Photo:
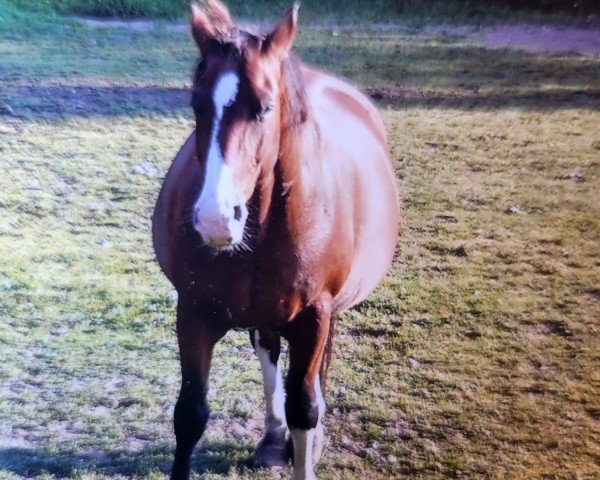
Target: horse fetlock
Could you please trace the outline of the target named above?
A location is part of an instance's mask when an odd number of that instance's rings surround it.
[[[199,440],[203,433],[207,423],[209,415],[209,409],[204,399],[195,399],[181,394],[176,404],[174,414],[174,429],[178,445],[191,443],[194,444]]]
[[[289,431],[286,425],[284,424],[276,428],[271,428],[267,429],[261,443],[267,443],[271,444],[280,443],[285,443],[289,437]]]
[[[265,432],[273,432],[279,434],[282,432],[288,432],[288,429],[284,414],[282,413],[279,415],[272,415],[269,417],[268,413],[265,419]]]
[[[315,436],[313,446],[313,465],[315,465],[319,462],[325,447],[326,439],[323,425],[320,420],[315,430]]]

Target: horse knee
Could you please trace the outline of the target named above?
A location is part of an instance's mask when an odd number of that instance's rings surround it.
[[[319,422],[320,412],[319,404],[316,393],[313,389],[309,389],[301,388],[297,389],[291,388],[288,384],[287,392],[287,396],[285,404],[286,419],[289,429],[313,430]]]
[[[175,406],[174,417],[174,423],[175,435],[178,442],[182,442],[186,444],[194,444],[199,440],[203,433],[207,423],[209,415],[209,409],[204,398],[201,396],[182,391]]]

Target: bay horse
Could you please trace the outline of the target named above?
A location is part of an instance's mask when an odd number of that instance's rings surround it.
[[[174,414],[176,447],[171,479],[189,478],[191,454],[205,428],[209,414],[206,398],[209,372],[214,345],[230,328],[249,328],[251,341],[260,361],[266,401],[265,433],[257,448],[254,464],[266,466],[285,465],[293,457],[292,479],[315,479],[314,468],[322,453],[324,404],[321,381],[332,340],[335,315],[365,298],[383,278],[393,257],[398,234],[399,203],[383,122],[376,108],[361,93],[342,81],[301,65],[290,51],[297,31],[297,5],[287,12],[269,35],[256,34],[235,26],[225,6],[215,0],[207,0],[204,7],[192,6],[191,31],[202,56],[194,77],[191,102],[197,125],[175,158],[164,181],[153,215],[153,240],[158,263],[178,292],[176,327],[180,353],[182,383]],[[289,343],[289,369],[284,388],[279,361],[281,336]]]

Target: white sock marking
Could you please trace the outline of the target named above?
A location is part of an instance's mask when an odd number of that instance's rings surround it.
[[[315,383],[315,392],[319,413],[317,425],[315,429],[315,435],[313,451],[313,463],[316,464],[321,457],[324,445],[324,427],[322,423],[326,407],[322,393],[319,374],[316,376]]]
[[[316,429],[307,430],[295,429],[290,429],[290,433],[292,437],[294,448],[294,462],[291,480],[316,480],[313,464],[313,447],[315,432]]]
[[[319,415],[316,428],[308,430],[294,429],[290,429],[290,433],[292,437],[294,446],[294,462],[292,480],[317,480],[314,471],[314,467],[319,460],[323,450],[324,430],[322,421],[325,411],[325,404],[320,384],[320,377],[317,375],[314,386]]]
[[[254,339],[255,350],[260,361],[263,378],[263,383],[266,407],[265,427],[267,431],[272,431],[286,426],[285,413],[284,406],[285,398],[280,363],[272,364],[268,350],[259,345],[260,338],[259,331],[255,330]]]

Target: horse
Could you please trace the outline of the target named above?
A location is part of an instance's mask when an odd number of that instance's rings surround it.
[[[265,432],[257,447],[254,464],[269,467],[286,465],[293,459],[292,479],[316,479],[314,469],[323,449],[325,404],[322,389],[332,347],[336,314],[363,300],[380,283],[392,261],[399,231],[400,207],[384,124],[376,108],[365,96],[345,82],[302,65],[291,50],[297,32],[298,6],[294,5],[267,35],[235,26],[226,7],[216,0],[208,0],[203,7],[192,5],[190,28],[201,58],[194,75],[191,103],[197,124],[175,158],[165,178],[153,213],[153,242],[159,265],[178,293],[176,324],[182,380],[174,412],[175,454],[171,479],[189,479],[190,457],[207,424],[209,413],[206,397],[213,346],[231,328],[246,328],[261,365],[266,403]],[[289,367],[284,385],[279,359],[282,337],[289,343]]]

